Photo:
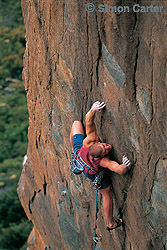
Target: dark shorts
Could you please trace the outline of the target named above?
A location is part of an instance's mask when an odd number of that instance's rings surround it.
[[[105,174],[103,178],[101,183],[101,187],[98,189],[104,189],[108,187],[109,185],[110,187],[110,182],[109,178],[107,174]],[[95,175],[93,174],[88,174],[85,172],[84,171],[84,175],[91,180],[94,181],[95,177]]]
[[[82,147],[84,138],[84,135],[80,134],[76,134],[74,135],[73,136],[73,144],[74,152],[76,152]]]
[[[84,138],[85,138],[84,135],[80,134],[77,134],[73,135],[73,144],[74,152],[76,152],[82,147]],[[108,187],[109,185],[110,187],[110,181],[107,174],[105,174],[103,179],[102,181],[102,185],[100,189],[104,189]],[[88,174],[85,172],[84,171],[84,175],[91,180],[94,181],[95,177],[95,175],[93,174]]]

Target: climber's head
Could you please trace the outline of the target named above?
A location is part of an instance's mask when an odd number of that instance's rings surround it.
[[[98,158],[108,154],[112,147],[110,144],[104,143],[98,143],[100,142],[96,143],[91,146],[90,145],[89,152],[90,156],[93,158]]]

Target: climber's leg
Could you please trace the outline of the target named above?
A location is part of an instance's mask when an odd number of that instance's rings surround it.
[[[71,131],[70,134],[70,139],[71,145],[73,150],[76,151],[82,146],[83,138],[84,140],[84,131],[82,123],[79,121],[74,121],[72,125]]]
[[[102,194],[103,198],[103,204],[104,212],[106,217],[107,225],[108,227],[112,227],[114,222],[113,217],[113,208],[112,193],[111,188],[109,185],[107,188],[103,189],[99,189],[99,192]]]

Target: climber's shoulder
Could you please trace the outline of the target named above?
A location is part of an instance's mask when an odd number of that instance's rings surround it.
[[[87,136],[83,141],[83,148],[88,148],[97,142],[98,142],[98,136],[95,140],[91,140],[93,139],[89,136]]]

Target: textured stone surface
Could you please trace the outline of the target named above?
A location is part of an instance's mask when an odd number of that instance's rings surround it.
[[[27,159],[19,182],[18,191],[21,202],[28,217],[34,223],[34,228],[28,240],[29,249],[69,249],[76,250],[81,249],[88,250],[93,249],[93,238],[95,203],[95,192],[91,187],[91,183],[82,176],[75,176],[71,174],[69,164],[71,153],[69,137],[71,126],[74,119],[84,120],[85,115],[95,100],[106,102],[106,110],[96,116],[97,131],[102,139],[114,146],[110,157],[120,162],[123,154],[127,154],[133,163],[131,170],[123,176],[111,173],[114,201],[114,216],[121,210],[124,216],[124,226],[115,231],[110,235],[105,230],[105,220],[102,205],[102,197],[98,197],[98,210],[97,233],[102,234],[102,241],[97,245],[97,249],[110,250],[132,249],[137,250],[158,250],[167,248],[167,219],[167,187],[166,182],[167,176],[167,132],[167,115],[166,94],[167,80],[166,63],[167,53],[166,12],[158,13],[101,13],[97,12],[87,13],[85,9],[85,2],[76,0],[68,1],[22,0],[22,6],[26,29],[26,46],[23,75],[27,97],[29,115],[28,146]],[[110,4],[119,6],[122,1],[110,1]],[[135,1],[124,1],[124,5],[132,6]],[[167,8],[167,1],[158,2]],[[96,0],[96,5],[103,2]],[[156,4],[150,0],[149,5]]]

